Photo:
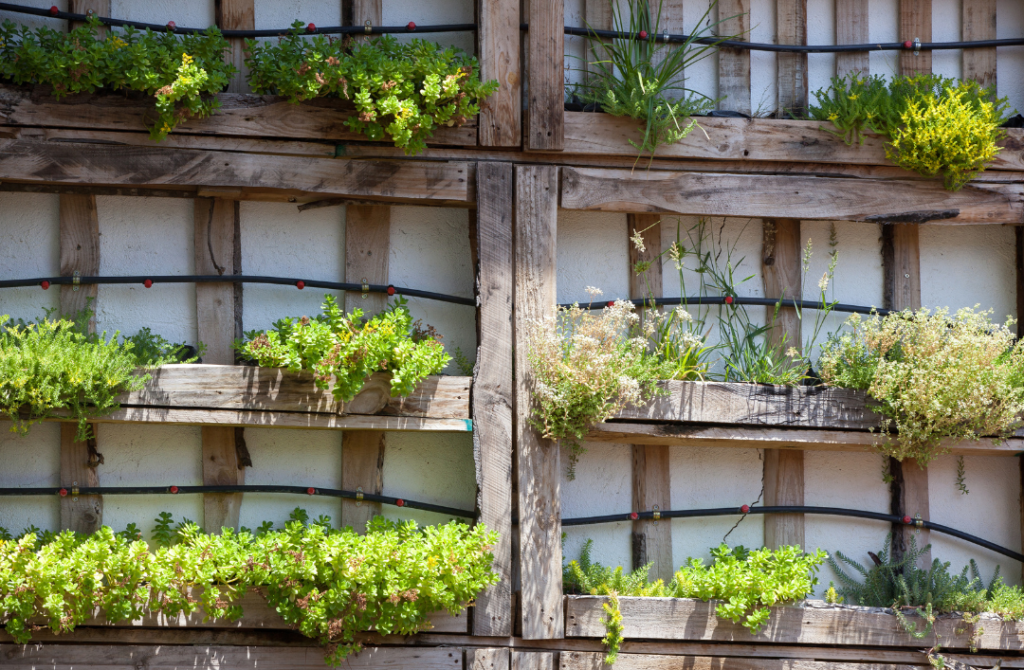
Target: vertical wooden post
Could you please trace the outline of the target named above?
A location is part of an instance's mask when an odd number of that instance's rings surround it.
[[[835,19],[837,44],[863,44],[869,42],[868,0],[838,0],[835,4]],[[836,59],[836,76],[866,76],[870,73],[869,54],[865,51],[847,53],[838,53]]]
[[[477,164],[476,254],[477,332],[477,356],[472,389],[473,435],[478,490],[477,499],[478,521],[501,535],[498,544],[494,549],[494,569],[500,581],[477,598],[473,618],[473,635],[508,637],[512,635],[511,561],[512,471],[512,405],[513,383],[512,356],[512,301],[513,281],[512,248],[513,172],[511,163],[483,162]]]
[[[346,209],[346,281],[360,283],[387,284],[389,273],[390,206],[350,205]],[[361,490],[365,493],[381,494],[383,485],[383,466],[385,442],[385,433],[381,431],[344,431],[342,441],[342,488],[346,490]],[[363,501],[342,500],[342,525],[353,527],[358,532],[364,532],[367,521],[381,512],[380,504]],[[387,295],[347,292],[345,310],[362,309],[366,319],[385,309]]]
[[[585,0],[585,25],[596,30],[609,30],[613,28],[613,16],[612,3],[607,0]],[[584,56],[588,74],[595,71],[594,61],[603,58],[603,53],[601,49],[595,49],[597,59],[591,49],[591,41],[587,39]]]
[[[720,96],[719,108],[751,114],[750,51],[743,49],[720,48],[718,55],[719,96]],[[718,6],[719,18],[721,22],[716,31],[719,35],[734,35],[743,40],[749,39],[750,23],[750,0],[719,0]]]
[[[481,146],[498,147],[519,147],[522,141],[521,98],[522,85],[520,55],[521,36],[520,31],[520,6],[518,0],[477,0],[477,11],[479,28],[477,35],[481,81],[498,80],[499,89],[488,98],[479,115],[478,141]]]
[[[196,273],[202,275],[232,275],[240,266],[240,243],[236,238],[239,228],[240,204],[236,201],[219,198],[196,198],[194,202],[194,252]],[[234,362],[233,340],[241,335],[236,319],[240,296],[236,291],[237,284],[226,283],[201,283],[196,285],[198,339],[207,346],[204,363],[231,366]],[[244,465],[240,464],[236,447],[236,429],[229,427],[203,427],[201,432],[202,442],[202,469],[204,485],[244,485]],[[211,533],[225,527],[237,529],[243,493],[205,493],[204,498],[204,528]]]
[[[69,0],[68,7],[68,11],[72,13],[85,14],[91,13],[97,16],[109,17],[111,14],[111,4],[110,0]],[[98,30],[98,35],[104,35],[106,31],[106,26],[101,26]],[[70,27],[73,29],[85,24],[78,22],[73,22]]]
[[[529,44],[528,121],[526,149],[532,151],[561,151],[564,147],[564,14],[563,0],[531,0],[529,10]]]
[[[762,265],[766,296],[770,298],[783,297],[797,300],[802,297],[801,266],[800,221],[791,219],[765,219],[764,226]],[[765,449],[763,469],[764,477],[764,502],[766,506],[804,504],[804,451],[792,449]],[[804,516],[800,514],[774,514],[765,516],[764,525],[765,546],[773,549],[786,545],[804,546]],[[794,308],[781,308],[773,328],[769,332],[770,342],[785,348],[801,345],[801,325]],[[774,308],[768,308],[769,319],[774,312]],[[781,344],[785,336],[786,344]]]
[[[215,0],[215,20],[218,27],[222,30],[255,30],[255,23],[254,0]],[[227,60],[235,66],[238,71],[228,84],[227,91],[233,93],[245,93],[249,91],[244,54],[244,41],[240,38],[229,38],[230,50],[227,55]]]
[[[542,438],[529,421],[535,384],[528,358],[530,328],[553,315],[556,302],[556,234],[560,173],[556,166],[520,166],[515,167],[515,348],[515,441],[518,451],[517,456],[520,550],[522,633],[523,639],[562,639],[564,635],[561,574],[560,449],[556,443]]]
[[[807,68],[807,54],[780,53],[776,55],[777,62],[778,110],[780,115],[790,112],[798,116],[806,110],[808,93]],[[776,0],[776,16],[778,39],[778,44],[801,45],[806,44],[807,34],[806,24],[807,14],[807,0]]]
[[[904,42],[918,39],[922,42],[930,42],[932,38],[932,0],[899,0],[899,41]],[[930,51],[920,51],[916,54],[912,51],[900,50],[899,55],[899,73],[905,75],[912,75],[920,73],[930,73],[932,69],[932,55]]]
[[[996,25],[996,0],[965,0],[962,4],[962,40],[967,41],[997,39]],[[962,65],[963,79],[976,81],[983,87],[996,87],[996,47],[968,49],[962,50]]]
[[[630,214],[627,218],[627,227],[629,255],[629,297],[637,299],[637,308],[642,312],[645,308],[639,299],[651,297],[658,298],[663,296],[663,277],[661,258],[661,217],[656,214]],[[633,510],[640,511],[671,510],[671,490],[669,468],[669,447],[664,445],[633,445]],[[637,520],[633,522],[632,543],[634,569],[653,562],[650,574],[651,579],[663,579],[667,584],[674,574],[671,527],[671,520]],[[651,263],[641,275],[636,272],[637,263]],[[631,240],[638,234],[642,240],[644,249],[640,250]]]

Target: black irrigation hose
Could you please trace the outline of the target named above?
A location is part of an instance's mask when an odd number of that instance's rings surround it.
[[[892,310],[864,306],[840,303],[823,303],[817,301],[728,296],[705,296],[703,297],[668,298],[657,298],[653,299],[654,304],[658,306],[669,305],[749,305],[772,306],[778,304],[784,307],[793,307],[798,306],[802,309],[813,309],[820,310],[828,308],[835,312],[888,315]],[[597,301],[579,305],[585,309],[600,309],[612,305],[615,301]],[[631,300],[633,304],[639,306],[650,305],[651,299],[636,298]],[[565,308],[571,307],[574,303],[566,303],[558,306]]]
[[[374,502],[467,518],[475,518],[475,512],[428,503],[381,495],[351,491],[325,488],[281,485],[205,485],[201,486],[174,486],[80,487],[69,489],[65,487],[48,487],[0,488],[0,496],[28,496],[57,495],[62,497],[93,494],[108,495],[196,494],[201,493],[283,493],[330,497]]]
[[[414,22],[404,26],[349,26],[315,27],[307,32],[311,34],[367,34],[374,35],[385,34],[463,32],[476,31],[476,24],[444,24],[417,26]],[[103,17],[96,17],[101,24],[118,27],[127,27],[179,34],[188,34],[203,33],[206,29],[176,27],[169,24],[156,24]],[[85,22],[91,15],[45,9],[0,2],[0,10],[58,19]],[[271,37],[289,34],[292,27],[279,29],[243,30],[220,30],[223,36],[236,38]]]
[[[302,289],[308,287],[415,297],[463,305],[476,306],[476,299],[462,297],[391,285],[364,284],[345,282],[335,282],[281,277],[238,275],[139,275],[116,277],[105,276],[55,277],[43,277],[0,281],[0,289],[5,288],[39,286],[46,290],[51,285],[126,284],[141,284],[147,288],[159,283],[247,283],[289,285]]]
[[[683,518],[778,513],[800,513],[864,518],[925,528],[964,540],[1024,563],[1024,555],[973,535],[938,523],[889,514],[842,508],[806,506],[769,506],[751,507],[745,505],[739,508],[735,507],[688,510],[670,510],[657,512],[658,518]],[[562,526],[577,526],[655,518],[655,511],[562,519]]]

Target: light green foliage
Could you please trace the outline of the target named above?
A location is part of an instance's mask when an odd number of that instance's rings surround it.
[[[96,32],[100,22],[94,19],[68,33],[42,27],[34,29],[4,21],[0,26],[0,77],[16,84],[49,85],[57,98],[78,93],[92,93],[100,90],[135,91],[155,97],[157,114],[151,129],[151,138],[161,141],[177,124],[190,119],[208,117],[219,105],[217,99],[210,96],[222,90],[236,70],[223,59],[229,44],[214,26],[201,35],[179,35],[148,30],[141,32],[129,27],[118,33],[108,28],[105,37],[97,39]]]
[[[481,83],[478,76],[479,66],[476,59],[455,48],[442,49],[439,45],[418,39],[402,44],[389,34],[367,41],[339,40],[320,35],[308,39],[301,36],[304,29],[301,21],[296,21],[291,32],[276,43],[246,40],[247,64],[251,71],[250,82],[254,92],[282,95],[295,102],[328,96],[353,101],[358,114],[346,120],[350,129],[376,141],[389,137],[410,156],[424,150],[427,140],[439,126],[460,126],[479,112],[480,102],[497,89],[497,81]]]
[[[285,318],[275,322],[273,330],[246,332],[247,342],[236,342],[236,348],[265,367],[284,367],[293,371],[312,370],[317,388],[326,389],[334,379],[333,394],[339,401],[350,401],[362,388],[366,379],[374,372],[391,373],[391,396],[408,396],[423,379],[442,370],[451,361],[433,328],[421,329],[418,321],[414,322],[403,297],[391,303],[386,310],[364,322],[360,308],[347,315],[339,308],[333,296],[326,296],[322,307],[323,313],[315,317]]]
[[[938,443],[945,437],[969,440],[988,435],[1003,435],[1013,428],[1024,406],[1024,345],[1016,343],[1010,320],[1004,325],[991,323],[991,311],[976,312],[967,307],[950,316],[945,308],[932,314],[926,309],[869,317],[851,316],[844,331],[830,338],[819,360],[821,379],[836,386],[865,390],[879,402],[871,407],[895,423],[897,434],[880,443],[879,450],[898,459],[915,458],[923,466],[942,452]]]
[[[879,76],[844,78],[834,78],[830,86],[815,93],[819,104],[809,108],[811,118],[831,122],[848,144],[855,142],[863,143],[863,132],[877,133],[887,138],[886,157],[899,166],[926,176],[942,175],[945,187],[950,190],[958,190],[983,169],[999,151],[998,143],[1006,134],[1000,127],[1008,115],[1007,99],[996,99],[994,90],[983,88],[975,81],[959,81],[932,74],[920,74],[912,77],[894,77],[888,81]]]
[[[327,648],[327,660],[334,665],[361,648],[354,635],[371,628],[383,635],[417,633],[431,612],[446,610],[454,615],[470,604],[479,592],[498,580],[491,567],[497,535],[480,525],[471,528],[456,522],[421,529],[413,522],[394,522],[378,517],[368,522],[365,536],[348,528],[333,530],[327,517],[308,524],[305,513],[296,513],[283,529],[258,532],[224,530],[222,535],[206,535],[192,522],[183,522],[172,534],[169,515],[161,515],[160,545],[152,551],[146,543],[104,527],[87,538],[69,531],[44,537],[31,531],[16,540],[0,539],[0,619],[19,644],[31,639],[30,618],[43,617],[55,633],[71,632],[99,607],[110,622],[133,619],[148,611],[172,617],[202,609],[209,619],[238,619],[243,613],[238,601],[248,591],[258,589],[286,622]]]

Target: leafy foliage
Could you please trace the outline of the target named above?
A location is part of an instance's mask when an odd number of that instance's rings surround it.
[[[944,308],[932,314],[926,309],[889,314],[883,318],[877,315],[864,319],[859,314],[849,317],[846,330],[830,338],[819,360],[821,379],[836,386],[865,390],[879,402],[872,408],[895,423],[897,434],[878,445],[881,451],[898,459],[915,458],[922,467],[941,452],[939,445],[941,438],[972,439],[987,435],[1001,435],[1012,429],[1024,407],[1024,345],[1016,342],[1009,321],[1004,326],[990,322],[991,311],[976,312],[966,307],[950,317]]]
[[[384,311],[364,322],[362,310],[356,309],[347,315],[339,308],[333,296],[326,296],[322,307],[323,313],[315,317],[285,318],[274,322],[274,330],[246,332],[247,341],[236,343],[236,348],[265,367],[285,367],[293,371],[313,370],[316,387],[327,390],[333,379],[333,395],[340,401],[350,401],[363,386],[366,379],[374,372],[387,372],[391,374],[391,392],[393,396],[409,395],[423,379],[442,370],[450,360],[441,343],[441,337],[432,327],[422,330],[418,321],[414,322],[403,298],[399,298]]]
[[[0,77],[16,84],[50,85],[56,97],[102,90],[121,91],[136,91],[155,98],[157,114],[151,129],[151,138],[161,140],[182,121],[210,116],[219,105],[217,99],[209,96],[222,90],[236,70],[223,59],[229,44],[214,26],[199,35],[180,35],[137,30],[127,26],[121,33],[108,29],[103,37],[97,39],[98,20],[93,19],[68,33],[44,27],[34,29],[7,21],[0,24]]]
[[[346,121],[350,129],[376,141],[389,137],[408,154],[415,154],[426,148],[426,141],[439,126],[460,126],[478,113],[480,102],[497,89],[497,81],[481,83],[478,76],[479,66],[476,59],[455,48],[442,49],[439,45],[418,39],[402,44],[389,34],[367,41],[340,40],[320,35],[307,39],[301,37],[305,27],[297,20],[291,32],[276,43],[246,40],[247,64],[251,71],[250,82],[254,92],[282,95],[294,102],[329,96],[352,101],[359,113]]]
[[[28,532],[18,539],[0,539],[0,619],[17,642],[26,643],[31,637],[30,618],[43,617],[55,633],[71,632],[99,607],[110,622],[132,619],[149,610],[171,617],[201,609],[210,619],[238,619],[243,613],[238,600],[250,590],[258,590],[286,622],[327,647],[327,660],[334,665],[361,648],[354,635],[371,628],[383,635],[416,633],[425,623],[429,613],[445,609],[455,615],[498,578],[490,569],[497,535],[480,525],[471,528],[457,522],[419,529],[414,521],[394,522],[378,517],[368,522],[365,536],[348,529],[334,530],[325,516],[309,524],[300,513],[282,529],[254,533],[224,529],[221,535],[206,535],[192,522],[183,522],[172,535],[169,515],[161,515],[160,547],[152,551],[145,542],[103,528],[86,538],[67,530],[57,535]]]
[[[926,176],[942,175],[946,189],[958,190],[983,169],[999,151],[998,143],[1006,134],[999,128],[1009,114],[1006,99],[996,99],[994,90],[983,88],[975,81],[960,81],[931,74],[920,74],[911,77],[901,76],[887,80],[879,76],[843,78],[834,78],[830,86],[815,93],[818,104],[809,108],[811,118],[831,122],[848,144],[855,142],[862,143],[864,132],[872,132],[887,137],[886,155],[895,164]]]

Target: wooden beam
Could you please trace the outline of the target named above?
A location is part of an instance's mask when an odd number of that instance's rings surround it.
[[[564,147],[564,15],[563,0],[532,0],[529,4],[529,54],[528,111],[526,149],[530,151],[561,151]]]
[[[561,206],[566,209],[631,212],[669,212],[702,216],[769,217],[783,218],[880,222],[915,221],[948,224],[1002,224],[1020,221],[1024,211],[1024,186],[976,184],[954,193],[946,191],[939,182],[862,179],[838,179],[781,175],[748,175],[696,173],[648,172],[565,167],[563,171]]]
[[[791,53],[778,53],[776,57],[778,100],[778,115],[791,114],[799,118],[806,112],[808,93],[808,85],[807,54]],[[807,41],[807,0],[776,0],[776,27],[779,44],[796,45],[805,45]]]
[[[493,569],[499,576],[499,582],[477,597],[473,620],[473,631],[475,635],[510,636],[513,630],[511,545],[512,523],[512,426],[513,360],[512,297],[514,280],[512,258],[513,230],[513,169],[511,163],[484,163],[477,166],[477,205],[475,232],[476,239],[477,353],[473,384],[474,455],[477,466],[477,497],[478,521],[500,535],[498,544],[493,550],[494,558]]]
[[[492,648],[472,648],[466,649],[465,670],[510,670],[510,649],[506,647],[494,647]]]
[[[739,659],[724,657],[697,656],[686,659],[685,667],[689,670],[793,670],[797,665],[802,670],[906,670],[905,667],[895,664],[841,663],[822,661],[803,661],[795,663],[789,659],[779,658]],[[669,655],[637,654],[620,654],[614,666],[616,670],[675,670],[680,667],[680,658]],[[606,670],[610,667],[604,663],[605,654],[600,652],[566,652],[561,654],[560,670]]]
[[[93,14],[96,16],[107,17],[111,17],[111,4],[110,0],[68,0],[68,11],[72,13],[83,14]],[[101,36],[105,34],[107,29],[104,25],[97,29],[97,34]],[[71,22],[69,27],[73,29],[85,24],[81,22]]]
[[[478,31],[477,38],[481,81],[498,80],[499,88],[482,105],[478,121],[479,135],[479,145],[487,147],[519,147],[522,142],[521,97],[522,85],[520,51],[521,42],[520,21],[520,3],[515,0],[477,0]]]
[[[524,651],[514,650],[511,653],[511,666],[512,670],[557,670],[559,659],[559,652]]]
[[[224,410],[217,409],[163,408],[143,408],[123,407],[113,413],[91,420],[95,423],[161,423],[167,425],[205,425],[239,427],[263,427],[274,428],[388,432],[393,431],[416,432],[472,432],[472,421],[467,419],[433,418],[375,415],[340,415],[287,412]],[[64,411],[51,420],[62,421],[72,421]]]
[[[997,35],[997,0],[968,0],[962,3],[962,40],[969,41],[996,39]],[[995,46],[986,48],[964,49],[962,53],[962,79],[976,81],[983,87],[995,87],[997,82],[997,56]]]
[[[222,30],[255,30],[255,19],[254,0],[215,0],[215,23]],[[243,39],[237,38],[229,38],[230,49],[226,59],[237,68],[238,72],[228,83],[227,91],[231,93],[246,93],[250,90],[247,81],[248,70],[245,64]]]
[[[750,114],[752,110],[751,101],[750,68],[750,51],[743,49],[721,48],[718,55],[719,108]],[[750,30],[750,0],[718,0],[718,10],[720,23],[716,31],[720,36],[735,36],[741,40],[748,40]]]
[[[515,443],[518,449],[518,471],[522,630],[524,639],[561,639],[564,635],[564,620],[562,615],[560,491],[561,468],[559,444],[541,437],[530,421],[534,380],[528,356],[515,356]],[[536,324],[553,316],[556,302],[556,243],[559,179],[557,166],[516,166],[515,241],[515,352],[529,352],[529,332]]]
[[[868,0],[840,0],[835,3],[835,23],[837,44],[865,44],[870,41],[869,32]],[[836,75],[841,77],[850,76],[866,76],[870,74],[869,52],[864,51],[853,52],[836,54]]]
[[[597,30],[612,30],[614,25],[613,12],[613,4],[607,0],[585,0],[584,5],[585,25]],[[595,61],[605,58],[602,48],[591,49],[591,40],[586,40],[584,57],[589,85],[594,85],[594,83],[589,74],[596,71]]]
[[[899,42],[919,40],[923,43],[932,41],[932,0],[899,0]],[[932,56],[931,51],[920,51],[916,53],[912,51],[900,50],[899,55],[899,73],[903,75],[910,75],[932,72]]]
[[[360,26],[364,26],[368,20],[372,26],[378,26],[382,25],[382,0],[351,0],[352,12],[352,20],[351,25]]]

